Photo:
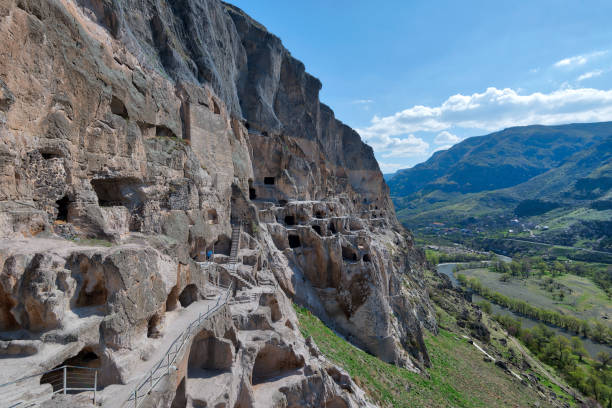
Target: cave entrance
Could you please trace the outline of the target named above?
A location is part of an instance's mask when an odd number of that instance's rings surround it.
[[[76,304],[77,307],[88,307],[105,305],[107,300],[108,292],[103,279],[93,276],[86,275],[80,289]]]
[[[313,225],[312,227],[315,232],[319,235],[322,236],[322,231],[320,226],[318,225]]]
[[[289,235],[288,238],[290,248],[297,248],[301,246],[301,242],[299,236],[297,235]]]
[[[216,254],[220,254],[229,256],[230,255],[231,245],[231,239],[226,235],[220,235],[213,245],[214,253]]]
[[[147,333],[147,338],[157,338],[161,337],[161,331],[163,318],[161,313],[156,313],[150,318],[148,322]]]
[[[218,219],[218,215],[216,209],[209,209],[207,212],[207,219],[209,224],[218,224],[219,220]]]
[[[251,200],[255,200],[257,197],[256,191],[253,185],[253,183],[252,179],[250,179],[248,180],[249,192],[249,199]]]
[[[287,205],[288,201],[283,199],[279,199],[281,200],[278,200],[279,206],[283,206]]]
[[[0,331],[8,330],[9,331],[14,330],[18,330],[20,326],[10,310],[18,304],[11,296],[3,290],[3,286],[0,285]]]
[[[371,258],[369,254],[364,254],[362,259],[363,259],[364,262],[371,262]]]
[[[304,366],[304,361],[302,357],[298,357],[290,348],[283,348],[276,345],[266,344],[258,353],[253,367],[252,376],[252,384],[255,385],[267,382],[275,378],[289,374],[292,371],[299,369]]]
[[[188,284],[183,290],[179,296],[178,299],[182,307],[187,307],[199,299],[199,290],[195,284]]]
[[[98,369],[101,367],[101,358],[93,351],[91,347],[84,347],[77,355],[69,358],[54,368],[59,368],[63,366],[84,367]],[[76,386],[76,384],[85,384],[89,387],[93,386],[94,376],[94,372],[89,370],[82,370],[76,371],[72,368],[67,374],[67,387]],[[42,376],[40,380],[40,384],[51,384],[54,392],[64,389],[64,374],[63,370],[56,370],[47,373]]]
[[[58,221],[68,222],[68,216],[70,201],[69,199],[65,194],[61,199],[57,200],[56,203],[58,209],[58,213],[56,219]]]
[[[98,198],[98,202],[101,207],[120,206],[124,206],[130,209],[135,209],[144,202],[144,195],[142,191],[142,184],[139,180],[132,178],[110,178],[108,179],[97,179],[91,180],[91,184]]]
[[[357,254],[352,248],[344,246],[342,246],[342,256],[344,260],[354,262],[358,260],[358,258]]]
[[[274,185],[275,183],[275,177],[264,177],[264,184],[267,185]]]
[[[120,99],[113,95],[112,98],[110,107],[113,114],[123,117],[124,119],[128,119],[128,112],[124,103]]]
[[[170,407],[173,408],[184,408],[187,406],[186,387],[186,379],[184,376],[177,389],[171,405]]]
[[[178,301],[179,289],[178,284],[173,287],[168,295],[166,302],[166,309],[167,311],[171,311],[176,309],[178,305]]]
[[[335,225],[332,223],[329,224],[329,229],[332,234],[338,233],[337,232]]]
[[[295,225],[295,216],[291,215],[286,215],[284,218],[284,220],[285,224],[290,226]]]
[[[195,337],[191,347],[188,362],[189,378],[204,377],[230,371],[233,361],[234,354],[231,340],[218,338],[209,330],[204,330]]]
[[[321,211],[317,211],[315,214],[315,218],[316,218],[320,219],[325,218],[324,213]]]

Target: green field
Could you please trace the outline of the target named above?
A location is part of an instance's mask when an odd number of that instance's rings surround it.
[[[526,407],[539,400],[534,390],[524,386],[516,379],[494,365],[483,360],[483,354],[465,340],[447,330],[441,329],[437,336],[426,332],[425,341],[432,363],[432,368],[428,370],[429,378],[384,362],[353,346],[338,336],[305,308],[296,307],[302,333],[306,337],[311,336],[323,354],[333,362],[347,370],[357,384],[363,388],[373,402],[385,407]]]
[[[503,275],[484,269],[469,269],[460,271],[467,277],[477,277],[485,287],[509,297],[522,300],[536,307],[556,311],[562,314],[568,314],[586,320],[599,320],[612,327],[612,303],[603,290],[597,286],[588,278],[568,274],[554,278],[554,282],[560,284],[563,289],[564,296],[562,301],[559,297],[560,290],[549,291],[545,289],[545,284],[543,280],[535,277],[524,279],[513,278],[506,282],[499,280]]]

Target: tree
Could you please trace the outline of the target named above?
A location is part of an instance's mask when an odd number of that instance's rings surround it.
[[[579,337],[575,336],[571,338],[571,344],[572,352],[577,356],[578,356],[580,362],[582,362],[584,357],[588,354],[582,342]]]
[[[604,351],[602,351],[597,354],[596,358],[601,364],[602,368],[606,368],[612,359],[612,355]]]

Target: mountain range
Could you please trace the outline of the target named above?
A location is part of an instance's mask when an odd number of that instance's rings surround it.
[[[399,171],[387,180],[400,219],[406,226],[417,230],[434,227],[473,229],[503,229],[518,222],[523,226],[514,232],[524,232],[530,239],[536,236],[546,242],[571,245],[587,242],[587,246],[605,249],[609,247],[612,227],[612,122],[551,126],[539,125],[509,128],[489,135],[468,138],[447,150],[436,152],[429,160],[412,168]]]

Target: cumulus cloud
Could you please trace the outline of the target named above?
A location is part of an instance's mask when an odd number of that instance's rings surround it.
[[[565,58],[555,63],[554,66],[558,68],[569,67],[574,67],[584,65],[592,59],[601,56],[605,55],[608,51],[597,51],[592,53]]]
[[[429,149],[429,144],[422,139],[411,134],[404,137],[392,137],[384,134],[383,135],[371,137],[368,141],[369,145],[384,158],[406,158],[423,155],[427,153]]]
[[[418,131],[439,132],[455,127],[491,131],[513,126],[536,124],[549,125],[576,122],[591,122],[612,120],[612,90],[600,90],[588,88],[572,89],[562,89],[549,93],[535,93],[523,95],[510,88],[500,89],[490,87],[485,92],[468,95],[457,94],[450,97],[440,105],[431,107],[418,105],[386,117],[375,116],[368,127],[358,130],[365,139],[376,141],[372,145],[376,150],[376,142],[391,145],[395,135],[407,135]],[[424,142],[420,144],[421,148],[428,143]],[[412,140],[419,139],[412,136]]]
[[[603,70],[597,70],[593,71],[587,72],[581,75],[577,78],[577,81],[581,81],[595,77],[600,76],[603,72]]]
[[[434,139],[434,143],[437,145],[445,145],[449,146],[458,143],[462,139],[457,136],[447,131],[441,131]]]

